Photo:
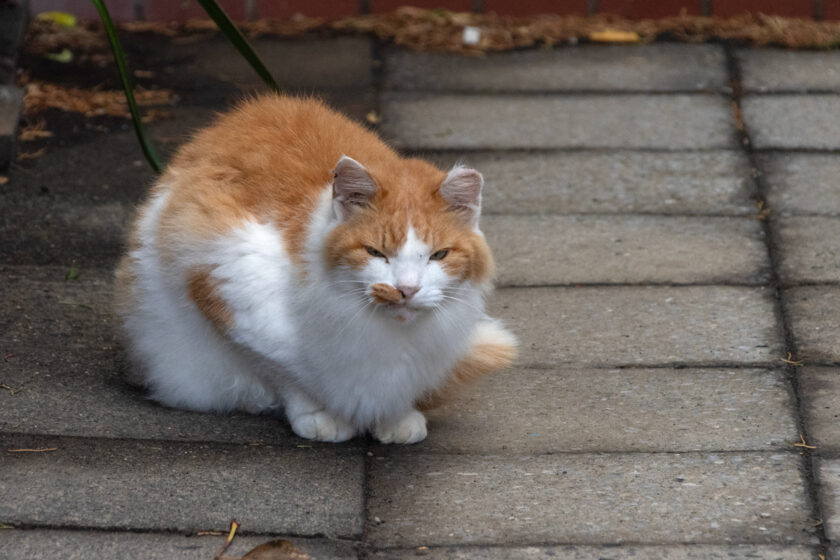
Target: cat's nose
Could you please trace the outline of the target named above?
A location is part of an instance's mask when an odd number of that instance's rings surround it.
[[[420,290],[419,286],[413,285],[396,285],[396,289],[400,291],[404,299],[408,300],[415,294]]]

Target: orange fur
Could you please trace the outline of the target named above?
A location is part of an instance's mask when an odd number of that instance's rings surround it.
[[[457,363],[449,374],[445,383],[433,392],[426,395],[416,404],[420,410],[429,410],[440,406],[453,399],[461,391],[463,387],[494,371],[508,367],[512,364],[516,356],[516,348],[505,344],[497,343],[480,343],[473,346],[468,354]]]
[[[190,271],[187,278],[188,295],[209,321],[221,332],[226,332],[232,324],[233,316],[222,298],[216,293],[216,289],[208,271],[203,269]]]
[[[401,292],[389,284],[379,283],[371,286],[371,296],[379,303],[388,303],[399,302],[403,297]]]

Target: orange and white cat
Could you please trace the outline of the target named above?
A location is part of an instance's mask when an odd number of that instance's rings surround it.
[[[381,442],[413,443],[426,438],[426,421],[420,409],[436,405],[461,384],[510,364],[515,354],[516,338],[484,312],[484,298],[492,286],[492,255],[478,226],[483,178],[476,170],[457,166],[447,173],[419,159],[403,159],[373,134],[315,100],[268,95],[242,104],[181,148],[139,212],[128,250],[117,272],[117,302],[134,364],[134,378],[148,387],[152,398],[166,405],[202,411],[242,410],[257,413],[283,409],[295,433],[305,438],[339,442],[369,431]]]

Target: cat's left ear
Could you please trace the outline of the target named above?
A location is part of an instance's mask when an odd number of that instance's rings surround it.
[[[481,193],[484,182],[482,174],[474,169],[456,165],[450,171],[441,185],[440,190],[441,195],[450,205],[453,210],[461,214],[471,227],[477,228],[481,209]]]
[[[347,156],[342,156],[334,168],[333,189],[333,206],[337,217],[341,220],[346,220],[357,208],[367,206],[376,191],[375,183],[361,163]]]

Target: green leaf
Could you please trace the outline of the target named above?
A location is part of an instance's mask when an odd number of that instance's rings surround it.
[[[65,277],[66,280],[77,280],[80,274],[80,270],[76,263],[75,259],[71,264],[71,265]]]
[[[65,48],[63,50],[57,53],[50,53],[45,55],[46,58],[57,62],[64,63],[70,63],[73,59],[73,53],[69,49]]]
[[[280,92],[279,88],[271,74],[254,50],[246,38],[215,0],[197,0],[202,7],[236,49],[239,51],[269,88],[278,93]]]
[[[91,0],[99,13],[105,29],[116,61],[137,136],[144,154],[150,165],[157,173],[161,173],[164,168],[157,156],[142,122],[142,118],[135,100],[130,76],[121,45],[117,36],[115,27],[103,0]]]

